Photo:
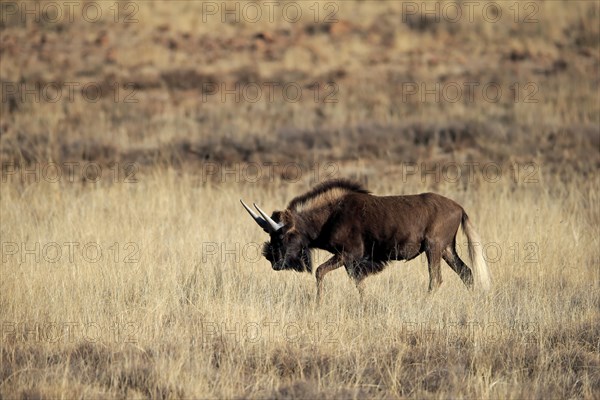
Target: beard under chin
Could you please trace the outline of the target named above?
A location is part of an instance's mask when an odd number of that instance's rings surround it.
[[[284,269],[284,263],[283,261],[279,261],[279,262],[272,264],[272,266],[273,270],[278,271],[280,271]]]

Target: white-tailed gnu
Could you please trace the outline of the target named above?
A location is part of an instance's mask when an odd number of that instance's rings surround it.
[[[343,179],[336,179],[319,184],[309,191],[291,200],[285,210],[273,212],[270,217],[255,204],[258,214],[242,201],[243,206],[261,228],[270,235],[270,241],[263,245],[263,254],[271,263],[274,270],[290,270],[312,272],[311,249],[316,248],[330,252],[334,255],[316,269],[317,299],[321,299],[321,288],[324,275],[342,266],[354,280],[361,296],[363,292],[362,282],[368,275],[382,271],[390,260],[410,260],[425,252],[429,268],[429,291],[439,287],[442,283],[441,258],[457,273],[467,287],[473,288],[473,273],[456,252],[456,237],[458,229],[461,225],[468,240],[468,251],[478,285],[486,292],[491,286],[491,278],[484,258],[481,240],[463,208],[452,200],[434,193],[398,196],[375,196],[356,182]]]

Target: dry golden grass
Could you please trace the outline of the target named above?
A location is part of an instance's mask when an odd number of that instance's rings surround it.
[[[600,391],[600,176],[600,110],[598,103],[600,48],[600,4],[596,1],[541,1],[499,2],[505,15],[497,24],[483,20],[480,4],[473,22],[404,18],[406,1],[303,2],[304,18],[293,24],[281,19],[222,23],[219,16],[202,15],[203,1],[121,2],[120,20],[114,22],[110,2],[98,2],[104,13],[98,24],[76,19],[50,23],[8,13],[12,4],[33,9],[53,2],[1,2],[0,41],[2,100],[0,107],[0,239],[2,261],[0,269],[0,398],[540,398],[597,398]],[[425,259],[390,265],[383,273],[367,279],[364,304],[343,270],[334,271],[325,279],[325,302],[316,308],[314,276],[273,271],[258,252],[265,237],[240,206],[238,198],[256,201],[267,211],[284,206],[290,198],[327,177],[352,177],[364,182],[376,194],[404,194],[435,191],[462,203],[483,239],[495,286],[488,296],[466,290],[456,275],[444,265],[442,289],[428,295]],[[232,100],[203,92],[204,83],[243,84],[300,84],[304,95],[301,101],[263,95],[258,102]],[[108,94],[95,103],[78,92],[53,103],[11,91],[18,85],[46,87],[56,81],[98,85]],[[423,96],[422,88],[464,86],[469,82],[500,85],[504,93],[498,102],[487,101],[480,90],[455,102]],[[337,84],[336,102],[324,103],[328,81]],[[336,23],[324,23],[324,12],[337,5]],[[138,6],[134,24],[123,23],[132,5]],[[419,94],[406,97],[406,83],[420,86]],[[522,18],[534,9],[537,23],[523,23]],[[313,23],[311,5],[322,11],[320,21]],[[318,102],[314,100],[314,81],[322,84]],[[471,178],[469,162],[481,163]],[[520,11],[520,23],[513,22],[515,4]],[[463,176],[453,180],[456,164]],[[279,163],[271,176],[269,163]],[[438,176],[425,172],[438,166]],[[99,168],[102,178],[92,183]],[[317,262],[328,256],[318,251]]]
[[[502,4],[503,17],[494,24],[483,19],[484,2],[476,7],[472,23],[466,15],[457,23],[451,23],[441,14],[439,23],[418,24],[421,14],[409,15],[402,11],[415,2],[388,1],[384,2],[360,1],[302,3],[303,17],[298,23],[287,23],[282,17],[283,1],[272,23],[266,16],[255,22],[221,23],[221,1],[216,16],[202,12],[208,1],[137,3],[136,23],[124,23],[130,2],[123,3],[119,20],[114,23],[114,11],[104,4],[102,21],[90,24],[80,16],[71,23],[35,23],[32,16],[6,15],[2,30],[0,74],[4,83],[25,85],[13,95],[6,89],[0,139],[0,160],[18,163],[89,160],[104,163],[116,161],[187,163],[209,158],[222,163],[268,159],[272,161],[299,161],[309,157],[357,160],[364,157],[400,161],[441,160],[437,153],[420,154],[409,149],[416,143],[407,139],[416,126],[429,125],[432,132],[467,124],[473,138],[466,153],[461,142],[451,149],[453,156],[525,162],[539,155],[543,161],[568,164],[589,174],[591,164],[597,169],[598,125],[598,80],[600,8],[596,1],[531,1]],[[59,101],[34,101],[34,96],[23,93],[39,84],[43,89],[54,82],[72,82],[81,85],[98,84],[105,95],[95,103],[77,91],[71,99],[65,87]],[[213,82],[230,91],[239,83],[238,95],[252,97],[252,92],[243,92],[250,81],[262,87],[259,101],[235,100],[234,95],[207,95],[202,86]],[[303,97],[295,103],[278,90],[269,98],[268,84],[301,86]],[[268,149],[283,146],[291,131],[309,136],[282,155]],[[503,90],[498,102],[486,101],[483,86],[496,83]],[[331,5],[339,5],[335,23],[326,23],[326,13]],[[331,139],[324,145],[310,143],[317,134]],[[382,135],[364,135],[377,124]],[[312,7],[316,4],[321,12],[315,25]],[[442,101],[424,93],[433,88]],[[458,101],[448,101],[456,96],[455,86],[462,90]],[[240,7],[247,3],[229,2],[227,8]],[[406,84],[420,87],[412,96]],[[453,2],[445,1],[439,8],[446,11]],[[321,83],[316,102],[314,82]],[[532,23],[522,22],[535,10]],[[31,10],[35,3],[18,2]],[[234,149],[222,150],[232,142],[238,145]],[[338,91],[326,86],[328,82],[335,82]],[[478,84],[471,94],[467,86],[471,83]],[[515,3],[520,14],[515,24]]]
[[[442,182],[436,189],[464,204],[486,244],[495,286],[488,296],[466,290],[456,275],[444,265],[444,284],[436,294],[427,294],[427,269],[423,259],[393,264],[382,273],[368,279],[365,303],[360,305],[357,292],[343,270],[327,275],[324,306],[317,308],[314,301],[314,278],[307,274],[274,271],[255,251],[265,236],[238,204],[238,197],[255,200],[268,209],[278,207],[308,184],[275,181],[258,185],[244,183],[200,184],[198,177],[169,170],[138,175],[138,183],[61,184],[8,182],[3,185],[1,202],[3,255],[1,295],[2,321],[1,392],[4,397],[115,397],[324,398],[403,397],[428,398],[594,398],[600,388],[599,332],[600,317],[598,181],[563,184],[547,181],[517,187],[507,178],[495,183],[481,181],[465,190]],[[385,178],[370,177],[370,188],[378,193],[407,193],[431,187],[419,179],[400,184],[402,177],[392,174]],[[84,244],[97,244],[104,250],[100,261],[91,262],[95,252],[83,252]],[[66,243],[77,242],[71,263]],[[64,250],[59,257],[50,243],[56,243]],[[38,243],[40,250],[25,254]],[[133,264],[124,259],[133,252]]]

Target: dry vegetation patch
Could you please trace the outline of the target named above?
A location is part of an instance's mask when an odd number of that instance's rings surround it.
[[[0,2],[0,84],[1,239],[0,296],[0,397],[5,398],[464,398],[596,398],[600,390],[600,208],[599,9],[598,1],[499,2],[504,17],[492,24],[478,12],[472,21],[452,22],[406,11],[418,2],[385,1],[305,2],[301,20],[223,21],[202,7],[211,2],[121,2],[117,21],[107,1],[100,21],[35,21],[6,7],[43,7],[51,2]],[[356,178],[377,194],[405,194],[435,191],[463,204],[482,237],[495,286],[489,296],[467,291],[452,270],[443,266],[443,285],[437,293],[427,294],[427,266],[424,258],[390,265],[384,272],[367,280],[364,304],[343,270],[334,271],[325,278],[323,307],[316,308],[314,276],[272,271],[259,252],[265,238],[238,203],[239,197],[257,202],[267,210],[277,209],[318,181],[335,177]],[[481,89],[492,83],[503,90],[497,102]],[[268,89],[273,85],[302,91],[301,98]],[[444,1],[427,4],[445,7],[462,3]],[[326,260],[325,252],[315,252],[316,263]],[[310,5],[322,12],[315,23]],[[459,235],[459,252],[465,254],[464,238]],[[326,18],[335,9],[335,21]]]
[[[1,392],[7,397],[99,396],[296,398],[317,396],[326,398],[399,397],[591,397],[600,389],[599,360],[600,293],[598,283],[598,236],[585,234],[596,229],[598,215],[585,201],[595,197],[596,189],[583,181],[517,187],[508,179],[498,183],[481,182],[464,190],[451,183],[438,185],[437,190],[463,203],[476,223],[487,246],[494,287],[489,296],[467,291],[449,267],[443,269],[444,284],[436,294],[427,294],[427,267],[424,259],[392,264],[383,273],[368,279],[364,304],[344,271],[333,271],[325,282],[325,303],[318,309],[314,299],[314,278],[307,274],[273,272],[256,252],[264,237],[238,206],[238,196],[255,199],[269,208],[282,204],[308,182],[292,184],[284,181],[254,185],[201,183],[196,176],[173,171],[139,175],[137,183],[4,184],[1,206],[4,253],[0,302],[3,312]],[[385,179],[369,178],[370,188],[379,193],[398,192],[398,181],[392,174]],[[98,243],[104,254],[100,261],[81,251],[89,243]],[[47,261],[55,256],[48,243],[57,243],[64,251],[58,260]],[[71,262],[65,243],[79,241]],[[405,190],[423,186],[418,178],[406,181]],[[16,243],[17,253],[6,247],[6,242]]]
[[[274,161],[323,156],[331,160],[374,158],[395,162],[416,158],[438,160],[449,154],[464,156],[464,146],[472,150],[471,158],[501,161],[511,156],[525,158],[538,153],[543,161],[554,164],[566,163],[585,173],[598,168],[598,112],[599,12],[597,2],[525,2],[503,7],[497,23],[486,19],[479,8],[469,20],[454,22],[445,15],[454,2],[440,2],[438,20],[408,2],[395,1],[378,4],[372,2],[316,3],[305,7],[302,20],[291,24],[278,14],[272,20],[223,22],[220,14],[212,15],[203,2],[174,3],[126,3],[116,24],[113,9],[105,9],[102,19],[92,25],[83,18],[52,23],[44,19],[23,18],[20,13],[7,12],[2,22],[0,49],[4,61],[0,67],[3,85],[3,116],[0,128],[0,160],[25,165],[37,162],[90,160],[104,164],[120,160],[194,167],[208,158],[228,164],[260,158]],[[35,10],[35,3],[16,1],[17,6]],[[127,19],[134,10],[131,4],[136,4],[135,23]],[[467,130],[469,139],[463,143],[460,132]],[[313,15],[315,7],[321,11],[318,19]]]

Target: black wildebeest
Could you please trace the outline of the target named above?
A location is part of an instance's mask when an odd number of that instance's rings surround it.
[[[326,250],[334,255],[316,269],[317,299],[321,297],[322,280],[325,274],[343,265],[354,280],[362,299],[363,289],[362,282],[367,275],[382,271],[388,262],[394,260],[410,260],[425,252],[429,267],[429,291],[439,287],[442,281],[441,272],[442,257],[469,288],[473,288],[473,275],[470,268],[462,261],[456,251],[456,236],[460,224],[467,237],[469,254],[478,283],[483,290],[488,290],[492,282],[483,255],[480,239],[463,208],[455,202],[438,194],[430,193],[400,196],[375,196],[359,184],[346,179],[338,179],[321,183],[308,192],[293,199],[284,211],[275,211],[270,217],[255,204],[258,214],[241,201],[243,205],[253,218],[270,236],[270,241],[264,244],[263,254],[271,263],[274,270],[291,270],[312,272],[311,249],[316,248]]]

